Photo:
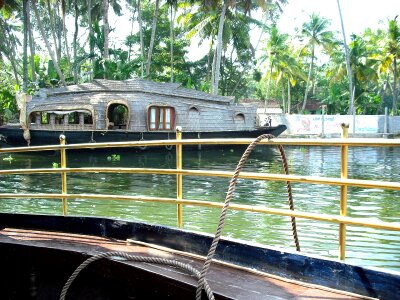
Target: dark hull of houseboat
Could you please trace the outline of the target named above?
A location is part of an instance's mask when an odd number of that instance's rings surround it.
[[[90,256],[110,250],[113,243],[120,249],[125,246],[127,238],[197,255],[205,255],[212,240],[212,236],[166,227],[104,218],[14,214],[0,213],[0,248],[2,264],[0,287],[3,299],[58,299],[62,287],[77,266]],[[287,252],[230,239],[221,239],[216,252],[216,259],[246,268],[268,273],[286,279],[271,285],[266,276],[261,280],[255,278],[245,280],[241,278],[243,270],[233,268],[229,271],[221,271],[216,267],[209,274],[208,280],[217,299],[294,299],[308,297],[301,290],[301,285],[292,291],[286,284],[291,285],[293,280],[381,299],[397,299],[400,282],[400,272],[386,272],[304,255],[294,252]],[[86,269],[71,286],[66,299],[194,299],[197,282],[194,278],[173,270],[137,263],[130,264],[121,260],[101,260]],[[318,289],[307,295],[311,298],[328,299],[355,299],[353,295],[324,295],[326,291]],[[219,286],[225,279],[230,280],[230,284]],[[193,264],[196,259],[189,259]]]
[[[30,130],[31,140],[31,146],[52,145],[60,144],[59,137],[63,133],[68,144],[94,143],[109,142],[140,141],[138,140],[156,140],[175,139],[175,132],[132,132],[120,130],[98,131],[70,131],[48,130]],[[287,129],[285,125],[280,125],[269,127],[260,127],[254,130],[248,131],[226,131],[204,132],[182,132],[182,139],[214,138],[255,138],[262,134],[270,134],[278,136]],[[10,126],[2,126],[0,129],[0,145],[3,147],[13,147],[26,146],[27,144],[23,137],[23,132],[21,128]]]

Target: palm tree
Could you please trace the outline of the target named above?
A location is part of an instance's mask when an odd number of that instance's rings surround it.
[[[150,74],[150,70],[151,64],[152,54],[154,46],[155,36],[157,24],[158,15],[160,0],[156,0],[155,5],[155,7],[153,17],[152,28],[150,42],[147,59],[146,72],[146,78],[149,78]]]
[[[18,44],[18,40],[12,32],[13,30],[9,27],[12,25],[7,24],[7,20],[6,20],[5,16],[10,16],[14,12],[18,12],[21,8],[20,1],[15,0],[7,1],[1,5],[4,12],[3,14],[0,14],[0,40],[2,41],[0,44],[0,60],[2,59],[2,55],[6,56],[10,62],[13,70],[14,75],[17,85],[19,85],[19,81],[18,68],[16,57],[16,52],[15,50]]]
[[[218,94],[218,88],[220,77],[220,70],[222,51],[223,42],[222,40],[225,18],[225,16],[228,5],[228,1],[224,0],[222,4],[222,7],[219,22],[217,40],[215,52],[214,57],[213,67],[214,71],[211,73],[215,76],[212,76],[211,91],[211,93],[215,95]]]
[[[103,52],[104,66],[105,71],[104,74],[104,78],[106,78],[107,71],[106,70],[106,65],[107,67],[106,61],[109,57],[109,31],[108,14],[109,0],[103,0],[103,22],[104,42],[104,54]]]
[[[23,0],[23,25],[24,29],[23,44],[23,89],[24,93],[27,89],[28,81],[28,30],[27,26],[28,20],[27,22],[28,17],[27,16],[29,12],[28,11],[28,5],[29,5],[27,0]]]
[[[37,0],[32,0],[32,6],[36,17],[37,25],[40,31],[42,38],[44,41],[46,45],[46,47],[53,62],[54,66],[55,69],[63,85],[66,86],[66,84],[64,76],[60,68],[56,57],[51,47],[46,35],[40,16],[37,7]]]
[[[144,49],[143,32],[142,17],[141,0],[138,0],[137,3],[138,18],[139,28],[140,47],[141,59],[141,78],[145,77],[144,76],[144,58],[145,56]]]
[[[267,49],[268,53],[267,56],[262,56],[262,59],[268,58],[267,88],[265,99],[265,108],[266,108],[269,97],[271,85],[271,80],[274,79],[277,87],[282,82],[282,98],[283,102],[282,104],[288,113],[290,112],[291,87],[294,87],[299,79],[306,80],[307,78],[295,56],[295,53],[288,43],[289,35],[279,32],[275,24],[271,28],[269,38],[267,42]],[[286,105],[284,99],[284,79],[287,79],[287,91],[288,99]]]
[[[347,43],[346,38],[341,9],[340,4],[340,0],[337,0],[338,9],[341,23],[341,26],[343,38],[343,44],[345,52],[346,62],[347,72],[349,83],[349,91],[350,99],[349,114],[353,114],[355,113],[354,106],[354,102],[353,83],[353,79],[350,64],[350,57]]]
[[[310,83],[313,79],[313,72],[315,55],[315,51],[316,47],[321,46],[326,49],[332,43],[333,39],[333,33],[328,29],[330,22],[326,19],[314,13],[310,16],[310,20],[302,25],[301,33],[306,41],[305,46],[310,52],[310,62],[308,76],[306,84],[305,93],[302,109],[303,112],[306,106]]]
[[[27,11],[26,18],[26,29],[28,33],[29,38],[30,58],[30,62],[32,81],[36,83],[36,79],[35,58],[35,51],[33,35],[32,28],[31,19],[30,14],[31,16],[31,11],[30,7],[31,7],[30,1],[27,1],[27,5],[26,7]]]
[[[51,5],[50,0],[48,0],[46,1],[47,7],[47,11],[49,18],[49,23],[51,35],[52,36],[56,54],[57,58],[57,61],[60,62],[61,60],[61,51],[60,51],[61,45],[59,45],[60,47],[58,47],[57,42],[56,31],[57,31],[55,22],[56,23],[53,11],[51,7]]]
[[[19,84],[20,86],[18,70],[18,66],[16,58],[16,51],[15,51],[18,41],[14,34],[12,34],[11,30],[5,20],[4,21],[1,15],[0,17],[0,37],[2,41],[4,41],[5,42],[0,44],[0,59],[2,54],[6,56],[10,62],[13,70],[15,80],[18,86]]]
[[[174,43],[174,25],[175,21],[176,5],[177,7],[178,0],[167,0],[167,2],[170,6],[170,56],[171,74],[170,79],[171,83],[174,82],[174,61],[173,57]]]
[[[63,0],[61,0],[60,6],[61,6],[62,21],[63,35],[64,41],[65,53],[67,57],[67,60],[69,64],[71,63],[71,59],[69,51],[69,47],[67,35],[66,23],[67,5],[68,3],[69,5],[69,1]]]
[[[213,51],[210,47],[209,55],[213,55],[210,89],[212,94],[217,94],[219,85],[222,56],[222,50],[225,49],[227,44],[236,36],[236,32],[226,32],[225,28],[227,21],[232,22],[236,19],[246,15],[253,7],[253,1],[249,0],[240,1],[220,0],[218,1],[202,1],[200,6],[197,12],[192,14],[189,22],[189,31],[188,36],[189,38],[196,34],[200,34],[200,40],[211,38],[210,46],[215,47]],[[272,2],[276,5],[280,3],[285,4],[286,0],[273,1],[271,0],[261,0],[257,2],[257,8],[260,7],[264,10],[269,10],[275,7],[275,5],[271,6]]]
[[[265,101],[264,108],[266,109],[269,96],[270,86],[274,68],[276,63],[276,60],[280,61],[287,46],[286,42],[288,38],[288,34],[284,34],[280,33],[275,25],[273,25],[270,31],[270,35],[267,43],[268,59],[268,63],[269,69],[267,74],[268,76],[266,96]]]
[[[393,86],[392,90],[393,98],[393,103],[392,107],[393,111],[393,115],[398,115],[398,105],[397,107],[398,94],[397,79],[398,81],[397,68],[397,59],[400,59],[400,26],[397,20],[398,16],[396,16],[393,20],[389,20],[388,38],[386,48],[387,52],[392,60],[393,62]]]
[[[78,19],[79,13],[78,0],[74,0],[74,14],[75,12],[74,24],[75,30],[74,28],[73,47],[73,57],[74,61],[73,68],[73,73],[74,83],[78,83],[78,69],[77,56],[78,46],[78,30],[79,32]]]
[[[371,82],[377,85],[379,77],[378,76],[378,71],[379,59],[374,57],[373,50],[369,49],[365,41],[362,37],[356,35],[352,35],[352,40],[350,44],[350,63],[352,71],[354,75],[354,94],[355,104],[358,99],[362,99],[368,91],[368,86]],[[366,106],[364,105],[363,113],[367,112],[366,111]]]

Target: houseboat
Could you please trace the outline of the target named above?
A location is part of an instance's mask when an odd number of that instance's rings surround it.
[[[17,101],[20,112],[20,124],[10,125],[4,125],[0,127],[0,139],[3,144],[15,146],[58,144],[60,134],[64,134],[69,144],[96,142],[107,142],[172,139],[175,137],[175,127],[180,126],[183,130],[182,138],[220,138],[225,137],[252,138],[267,133],[277,136],[286,129],[285,125],[257,127],[256,106],[249,104],[235,104],[233,98],[215,95],[185,88],[177,83],[160,83],[139,79],[132,79],[123,81],[97,80],[93,82],[52,89],[42,89],[32,97],[28,95],[17,95]]]

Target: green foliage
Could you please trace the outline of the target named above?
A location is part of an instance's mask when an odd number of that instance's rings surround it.
[[[280,33],[274,25],[280,13],[278,8],[267,1],[228,1],[222,37],[222,60],[220,72],[219,93],[223,95],[234,96],[237,100],[241,98],[275,99],[281,103],[282,108],[287,108],[290,95],[291,112],[297,112],[305,94],[311,57],[314,61],[313,71],[308,86],[308,99],[313,99],[327,105],[327,114],[346,113],[349,106],[348,78],[342,46],[337,41],[337,37],[330,26],[330,21],[315,14],[300,28],[297,36]],[[67,18],[78,17],[79,31],[77,38],[77,58],[73,61],[73,40],[69,41],[69,58],[65,50],[62,20],[54,1],[49,1],[54,20],[50,20],[47,1],[37,1],[37,7],[43,23],[46,37],[52,46],[54,52],[62,53],[58,63],[69,85],[73,80],[74,70],[78,70],[78,82],[89,82],[94,79],[104,79],[122,80],[142,76],[141,68],[146,62],[150,42],[155,1],[141,0],[141,6],[144,52],[144,58],[140,50],[140,37],[137,28],[138,18],[137,1],[127,1],[109,0],[110,7],[117,16],[123,13],[122,5],[127,5],[129,17],[133,20],[133,31],[122,45],[115,46],[116,42],[110,39],[109,59],[104,60],[103,7],[103,1],[92,1],[91,13],[92,37],[88,38],[88,1],[63,1]],[[221,12],[221,1],[183,1],[167,0],[160,4],[149,80],[171,82],[171,72],[175,81],[186,87],[208,92],[210,88],[212,66]],[[366,29],[364,33],[352,36],[350,44],[351,68],[354,74],[356,112],[371,114],[382,112],[385,106],[395,109],[399,87],[400,29],[398,17],[388,21],[386,30]],[[16,119],[17,113],[15,93],[22,85],[22,34],[24,29],[20,1],[6,1],[0,15],[0,40],[9,42],[0,43],[0,114],[3,120]],[[34,57],[35,83],[33,79],[28,49],[28,75],[27,92],[33,95],[39,88],[60,87],[60,78],[41,41],[34,41],[36,53]],[[260,28],[265,31],[265,40],[261,39],[259,50],[263,48],[264,55],[258,58],[251,32],[253,28]],[[204,56],[196,61],[188,61],[189,51],[197,51],[194,42],[210,45]],[[170,42],[170,28],[174,28],[173,61],[174,67],[171,71]],[[112,34],[118,32],[118,26],[127,26],[119,21],[110,23]],[[175,24],[171,24],[170,14],[171,4],[176,10]],[[35,17],[31,18],[35,38],[39,35]],[[70,39],[76,29],[72,26],[66,30]],[[75,12],[75,2],[78,6],[78,16]],[[53,36],[57,39],[55,48]],[[13,65],[10,58],[15,58]],[[281,4],[287,1],[276,1]]]
[[[12,87],[9,85],[3,85],[5,86],[0,86],[0,125],[4,122],[14,121],[16,119],[16,115],[18,111],[16,104],[15,95],[15,91],[17,87]]]

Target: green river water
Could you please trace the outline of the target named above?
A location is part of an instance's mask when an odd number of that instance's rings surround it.
[[[176,176],[164,175],[117,174],[95,173],[91,174],[68,174],[68,193],[92,193],[176,197]],[[373,266],[400,271],[400,232],[359,227],[347,226],[346,261],[367,266]],[[294,248],[289,217],[243,212],[229,211],[223,235],[281,248]],[[176,226],[176,206],[169,204],[145,203],[122,201],[77,200],[69,200],[68,214],[102,216]],[[107,152],[95,150],[84,152],[75,152],[71,150],[67,152],[69,167],[92,166],[175,168],[175,151],[150,152],[118,151]],[[349,153],[349,178],[400,181],[400,148],[350,148]],[[348,216],[400,223],[400,192],[380,189],[348,188]],[[340,147],[285,147],[291,174],[340,177]],[[302,252],[336,259],[338,252],[338,225],[324,222],[296,219]],[[334,186],[292,183],[295,210],[338,215],[339,211],[340,187]],[[233,202],[238,204],[261,205],[276,208],[287,208],[287,192],[284,182],[245,180],[239,180]],[[61,176],[57,174],[37,174],[33,175],[9,175],[0,177],[0,188],[3,193],[59,193],[61,189]],[[233,171],[241,154],[240,149],[189,151],[184,150],[183,169],[204,169]],[[183,176],[183,198],[201,200],[223,202],[230,178],[193,177]],[[18,213],[61,214],[60,200],[30,199],[0,199],[0,211]],[[219,215],[219,209],[184,206],[183,215],[184,229],[214,233]],[[0,154],[0,169],[50,167],[60,160],[58,152],[29,154],[13,154],[13,161],[2,160],[9,154]],[[251,156],[243,170],[268,173],[282,173],[278,150],[270,147],[260,147]],[[120,154],[120,161],[111,161],[106,158],[113,154]]]

